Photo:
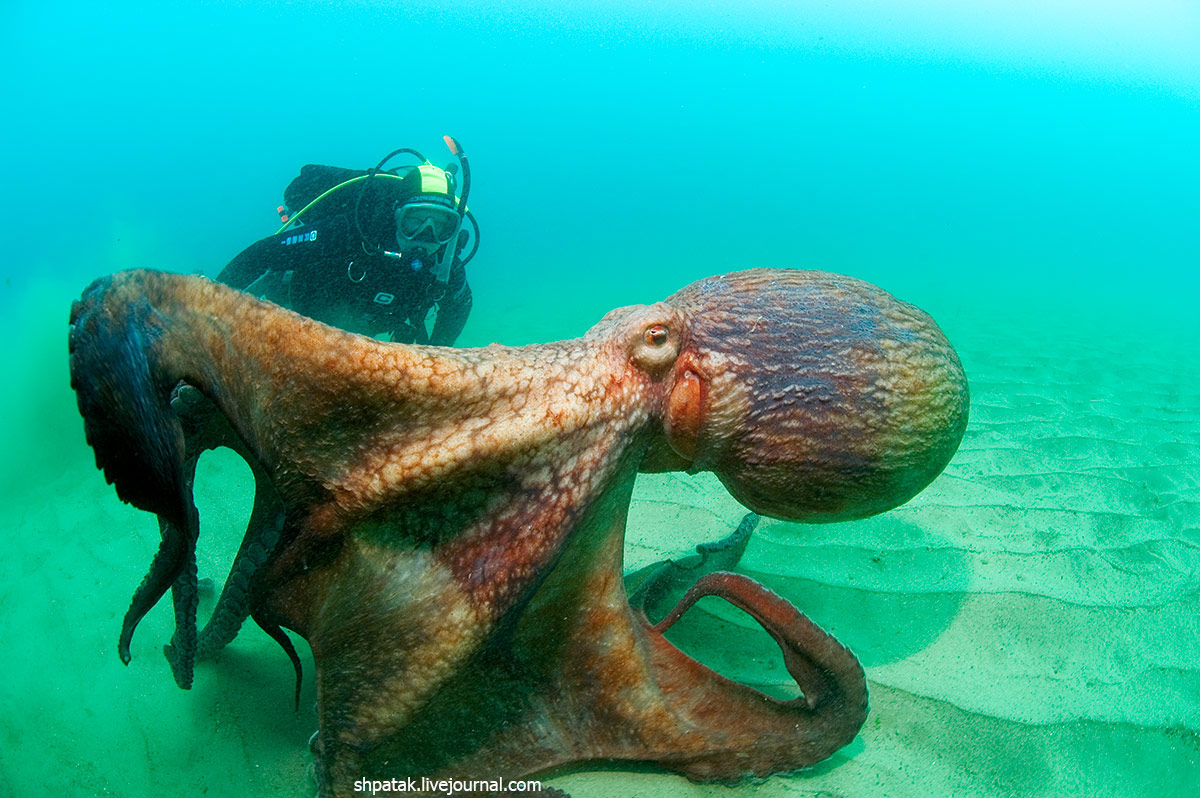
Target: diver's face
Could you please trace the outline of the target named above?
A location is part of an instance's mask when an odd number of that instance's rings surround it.
[[[416,249],[429,253],[436,251],[453,239],[458,233],[460,218],[457,212],[450,208],[442,205],[428,202],[413,202],[397,207],[395,214],[397,245],[404,251],[412,251]]]

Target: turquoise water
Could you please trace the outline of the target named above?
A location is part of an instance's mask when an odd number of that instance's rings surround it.
[[[69,304],[94,277],[135,266],[214,274],[245,245],[273,231],[283,189],[304,162],[366,167],[401,145],[438,153],[448,132],[469,151],[483,245],[469,272],[476,305],[459,345],[516,344],[578,336],[613,306],[657,300],[695,278],[758,265],[832,269],[869,280],[931,312],[960,352],[972,385],[972,421],[962,448],[943,476],[907,506],[861,524],[815,527],[767,522],[742,563],[854,648],[867,670],[874,710],[857,741],[811,773],[735,788],[734,794],[961,795],[1193,795],[1200,772],[1200,324],[1195,308],[1200,292],[1200,10],[1181,3],[975,2],[850,2],[810,9],[798,4],[447,3],[407,8],[381,3],[38,4],[17,0],[0,11],[7,153],[0,322],[10,343],[0,417],[4,417],[0,562],[0,731],[0,794],[304,794],[313,689],[292,713],[289,666],[265,635],[248,630],[187,694],[175,688],[159,650],[172,626],[164,605],[140,627],[128,669],[115,656],[120,619],[157,543],[154,519],[121,505],[93,466],[67,381],[65,334]],[[633,568],[731,530],[741,508],[703,478],[645,478],[636,493],[626,557]],[[237,545],[246,471],[219,455],[202,463],[203,573],[219,579]],[[718,606],[686,631],[697,656],[762,685],[773,679],[769,648]],[[576,795],[726,794],[667,775],[616,771],[568,773],[554,782]]]

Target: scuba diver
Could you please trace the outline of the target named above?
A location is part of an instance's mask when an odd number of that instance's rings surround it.
[[[375,168],[363,171],[308,164],[285,190],[285,205],[278,208],[283,225],[275,234],[248,247],[219,272],[218,281],[276,303],[333,326],[372,336],[386,335],[395,342],[452,346],[464,327],[473,302],[464,267],[478,250],[479,228],[466,204],[470,186],[470,169],[465,154],[456,140],[446,135],[445,142],[459,162],[441,169],[412,148],[401,148],[387,155]],[[421,161],[414,166],[383,169],[391,159],[403,153]],[[436,318],[431,332],[426,329],[426,317],[436,305]],[[461,189],[456,197],[458,166],[461,170]],[[289,215],[288,207],[302,209]]]

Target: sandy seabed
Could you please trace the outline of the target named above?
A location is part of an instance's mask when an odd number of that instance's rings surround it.
[[[871,713],[858,739],[824,764],[796,775],[731,788],[691,784],[668,773],[606,769],[557,775],[551,782],[576,796],[1086,796],[1195,795],[1200,779],[1200,361],[1195,318],[1156,311],[1114,319],[1102,307],[975,305],[958,297],[924,301],[961,353],[972,389],[971,422],[958,455],[930,488],[899,509],[859,523],[811,526],[763,520],[740,568],[785,596],[859,654],[871,685]],[[292,670],[281,650],[256,628],[249,628],[214,662],[199,665],[193,690],[176,689],[160,649],[173,630],[169,601],[158,606],[137,629],[131,666],[121,666],[115,649],[122,617],[159,541],[155,519],[121,504],[93,467],[66,379],[65,302],[53,295],[33,318],[10,319],[36,342],[9,357],[14,381],[6,392],[0,580],[0,708],[0,795],[128,795],[289,796],[313,794],[306,742],[316,727],[310,659],[300,712],[292,710]],[[732,531],[743,511],[713,478],[671,474],[642,477],[635,495],[626,550],[629,571]],[[746,616],[710,598],[676,627],[675,643],[728,676],[776,690],[790,681],[770,640]],[[236,549],[250,502],[249,471],[235,456],[219,451],[201,460],[197,499],[203,521],[200,573],[220,583]],[[489,331],[487,316],[475,317],[473,328]]]

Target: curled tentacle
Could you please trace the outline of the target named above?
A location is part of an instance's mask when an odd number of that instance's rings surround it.
[[[197,635],[197,611],[199,600],[196,548],[199,532],[199,516],[192,498],[196,468],[200,451],[188,438],[185,422],[185,442],[184,484],[188,494],[187,532],[183,533],[171,528],[170,523],[160,518],[160,532],[164,538],[170,535],[181,535],[186,542],[188,547],[184,564],[171,588],[175,623],[175,630],[169,643],[163,647],[164,654],[170,666],[174,680],[181,689],[190,689],[193,682]],[[177,408],[176,389],[172,396],[172,409]]]
[[[784,599],[750,578],[730,572],[714,572],[701,577],[665,618],[652,627],[654,633],[663,634],[699,600],[707,596],[719,596],[749,614],[775,639],[782,652],[786,668],[802,691],[804,696],[782,704],[824,714],[829,722],[843,729],[841,733],[826,735],[832,740],[841,739],[835,748],[851,740],[866,717],[867,689],[863,669],[854,655]]]
[[[853,654],[784,599],[746,576],[718,571],[701,577],[666,617],[654,626],[646,618],[636,596],[630,606],[642,625],[649,667],[657,690],[691,743],[674,743],[678,750],[654,756],[657,761],[696,780],[732,782],[747,777],[794,770],[822,761],[854,738],[868,714],[867,688],[863,669]],[[787,670],[803,694],[794,700],[780,700],[721,676],[679,651],[662,636],[696,601],[707,596],[719,596],[748,613],[772,636],[781,649]]]
[[[234,639],[251,611],[250,601],[252,581],[272,552],[279,538],[284,516],[273,491],[260,480],[257,488],[255,502],[244,539],[232,566],[212,615],[200,634],[196,653],[197,659],[209,659]]]
[[[197,627],[196,618],[199,595],[195,551],[194,545],[186,560],[185,565],[172,587],[172,595],[175,617],[175,630],[170,642],[163,649],[177,685],[183,689],[189,689],[192,685],[196,655]]]
[[[627,588],[635,591],[631,596],[630,603],[641,607],[649,619],[661,619],[682,597],[699,578],[712,572],[733,570],[739,562],[760,519],[757,513],[746,513],[735,530],[720,540],[696,545],[696,554],[675,560],[667,560],[648,567],[640,573],[650,572],[636,587],[630,587],[630,580],[636,582],[637,575],[632,575],[627,581]]]
[[[121,661],[127,666],[131,660],[130,646],[134,632],[139,622],[145,615],[177,581],[190,562],[194,570],[194,541],[189,541],[186,534],[160,517],[160,527],[161,541],[147,574],[135,592],[128,610],[124,618],[118,644],[118,651]]]

